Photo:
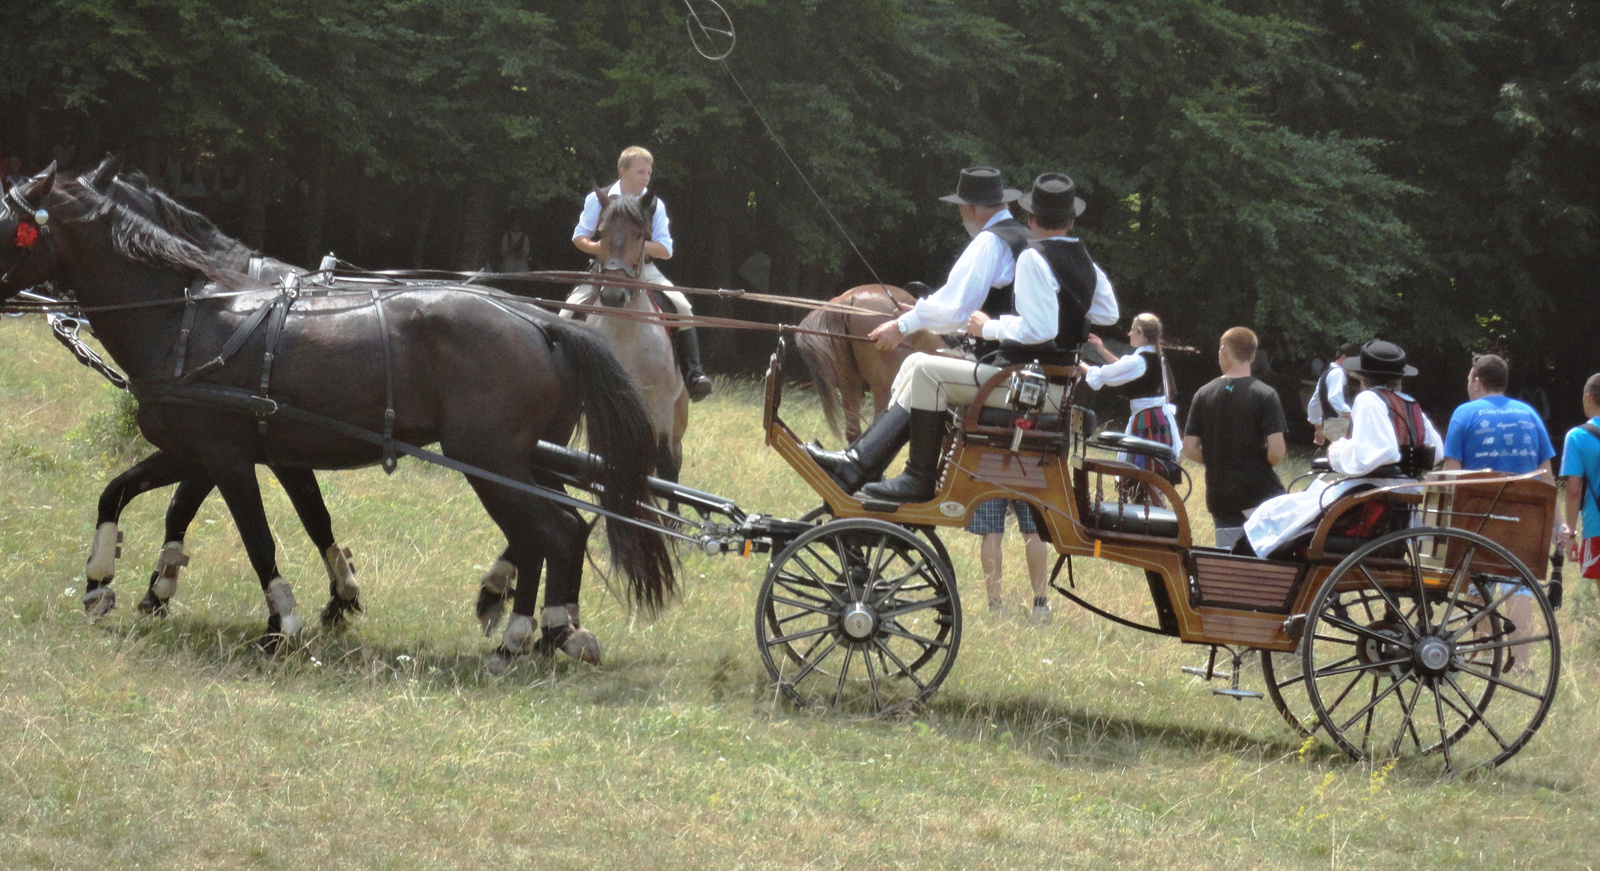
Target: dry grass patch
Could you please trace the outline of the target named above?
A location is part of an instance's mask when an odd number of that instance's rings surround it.
[[[313,629],[292,653],[262,657],[251,644],[266,619],[260,591],[219,500],[205,506],[190,538],[193,561],[169,620],[144,620],[131,612],[160,543],[163,496],[145,496],[126,513],[119,610],[87,626],[77,601],[98,489],[133,457],[69,435],[111,403],[106,390],[51,341],[38,321],[1,319],[0,336],[0,742],[0,863],[9,868],[457,868],[477,866],[656,868],[980,867],[1371,868],[1585,867],[1596,864],[1596,667],[1600,606],[1593,586],[1574,582],[1561,618],[1567,664],[1557,705],[1534,743],[1503,769],[1449,783],[1350,763],[1319,742],[1302,744],[1265,702],[1227,702],[1178,669],[1202,662],[1206,650],[1120,628],[1061,603],[1048,626],[984,614],[975,538],[955,529],[945,534],[968,605],[961,659],[926,711],[914,719],[863,721],[793,710],[776,701],[754,648],[752,610],[765,561],[684,555],[682,600],[653,623],[635,618],[591,579],[582,605],[607,650],[604,668],[530,659],[498,679],[479,668],[493,642],[479,637],[470,607],[478,576],[501,540],[459,477],[406,462],[392,478],[373,469],[322,476],[340,539],[355,549],[368,611],[342,634]],[[757,385],[727,381],[692,411],[684,483],[732,497],[748,509],[796,517],[817,501],[760,442]],[[309,605],[321,600],[324,573],[279,489],[265,486],[284,571]],[[1142,576],[1108,564],[1080,561],[1077,582],[1097,601],[1134,616],[1150,608]],[[791,390],[785,410],[800,432],[824,431],[812,398]],[[1006,540],[1008,599],[1025,588],[1020,538]]]

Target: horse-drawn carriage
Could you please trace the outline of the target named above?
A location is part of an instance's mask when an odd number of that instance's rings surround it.
[[[983,397],[1009,383],[1020,367],[1000,371],[984,385],[972,406],[954,413],[937,495],[921,505],[864,502],[845,492],[814,462],[782,418],[782,346],[767,373],[764,422],[767,441],[821,497],[832,519],[805,530],[775,551],[756,604],[756,635],[761,655],[778,686],[798,701],[881,710],[926,699],[945,679],[959,650],[963,614],[950,560],[932,529],[963,524],[980,502],[997,496],[1024,501],[1034,509],[1040,530],[1059,555],[1051,582],[1062,594],[1114,620],[1192,643],[1233,652],[1233,696],[1244,652],[1259,650],[1268,692],[1292,727],[1307,735],[1320,731],[1353,757],[1436,756],[1449,771],[1500,763],[1517,752],[1537,730],[1549,708],[1559,676],[1559,640],[1551,607],[1537,581],[1545,569],[1556,488],[1533,477],[1433,472],[1407,486],[1374,487],[1334,500],[1310,538],[1267,560],[1196,545],[1183,500],[1168,478],[1109,456],[1111,451],[1171,456],[1165,445],[1095,431],[1092,413],[1074,406],[1059,414],[985,407]],[[1142,625],[1100,610],[1060,584],[1062,569],[1081,557],[1101,558],[1142,570],[1157,614],[1156,626]],[[1365,513],[1381,520],[1363,526],[1386,533],[1363,539],[1349,537],[1351,517]],[[1134,481],[1164,495],[1169,509],[1131,501]],[[1046,368],[1042,373],[1069,395],[1074,369]],[[1531,603],[1515,624],[1509,614],[1517,596]]]
[[[290,470],[351,467],[409,455],[466,473],[508,538],[506,565],[547,566],[544,629],[552,643],[575,654],[577,582],[586,529],[575,509],[606,515],[614,556],[624,563],[637,601],[653,607],[671,590],[671,565],[658,532],[711,552],[771,553],[754,614],[759,652],[779,688],[798,701],[880,713],[924,702],[946,678],[961,647],[962,611],[951,561],[934,530],[963,524],[975,506],[994,496],[1026,501],[1059,557],[1052,582],[1063,595],[1117,621],[1233,654],[1235,687],[1244,653],[1259,650],[1267,690],[1292,726],[1307,734],[1320,731],[1356,758],[1408,754],[1435,757],[1447,771],[1499,764],[1526,745],[1547,714],[1560,676],[1559,636],[1540,584],[1555,488],[1532,477],[1453,473],[1346,494],[1333,503],[1311,537],[1269,560],[1196,546],[1182,496],[1166,478],[1109,455],[1170,451],[1164,446],[1096,431],[1091,414],[1067,403],[1048,413],[1034,402],[990,409],[983,400],[1019,373],[1001,370],[954,421],[935,498],[923,504],[864,503],[836,486],[781,418],[784,342],[767,372],[763,424],[766,440],[822,498],[823,507],[798,521],[748,513],[730,500],[646,475],[657,439],[619,369],[588,332],[533,313],[516,298],[480,287],[409,285],[334,293],[301,322],[287,317],[301,297],[298,279],[218,293],[203,278],[219,267],[193,240],[153,226],[114,198],[106,167],[58,190],[50,170],[0,200],[0,228],[17,234],[0,283],[4,295],[52,278],[72,280],[104,343],[144,391],[142,418],[175,452],[157,484],[185,480],[223,488],[261,579],[274,631],[288,636],[296,602],[277,570],[252,466],[277,460]],[[1142,570],[1158,618],[1144,626],[1096,608],[1058,581],[1078,557],[1101,558]],[[508,589],[515,571],[485,579],[478,610],[489,626],[512,594],[518,600],[499,655],[531,649],[536,580]],[[568,435],[585,414],[596,457],[539,440]],[[95,538],[108,581],[121,496]],[[1043,395],[1070,395],[1075,369],[1044,368]],[[224,372],[235,384],[201,379],[247,348],[262,365]],[[360,607],[330,562],[331,609]],[[1376,538],[1346,535],[1353,512],[1377,513]],[[507,361],[476,353],[489,335],[499,337]],[[279,332],[303,343],[273,366]],[[1170,509],[1130,500],[1139,492],[1161,493]],[[600,497],[590,504],[561,491],[564,484]],[[678,514],[648,503],[647,492],[676,506]]]

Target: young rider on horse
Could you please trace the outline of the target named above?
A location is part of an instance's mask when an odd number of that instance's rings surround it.
[[[932,499],[948,406],[971,403],[981,385],[1004,366],[1036,360],[1047,365],[1070,364],[1089,322],[1106,325],[1117,322],[1118,306],[1110,283],[1078,239],[1067,236],[1085,207],[1068,176],[1047,172],[1036,179],[1032,193],[1020,196],[1032,240],[1021,252],[1013,268],[1015,296],[1010,313],[995,319],[977,309],[982,300],[966,296],[956,309],[948,299],[936,301],[929,314],[943,310],[952,320],[938,324],[947,329],[964,322],[967,333],[1000,345],[992,365],[943,354],[915,353],[902,364],[894,384],[891,405],[858,440],[842,453],[807,450],[847,491],[877,478],[909,436],[911,450],[905,473],[896,479],[862,487],[863,497],[905,503]],[[998,172],[982,167],[964,171],[955,201],[963,205],[963,219],[968,218],[974,180],[995,210],[1011,197],[1000,192]],[[895,344],[894,333],[931,326],[922,310],[932,298],[920,301],[915,309],[875,330],[872,337]],[[979,232],[952,272],[953,277],[971,267],[968,257],[990,233]],[[1004,392],[994,391],[987,402],[1003,406]],[[992,256],[1003,261],[996,243],[984,243]],[[966,321],[952,319],[958,312]]]
[[[693,326],[672,329],[675,348],[685,384],[692,400],[698,401],[710,395],[713,386],[702,369],[697,335]],[[622,195],[643,197],[653,174],[653,155],[643,147],[633,146],[622,151],[618,161],[618,181],[607,190],[607,197]],[[651,239],[646,243],[647,260],[640,275],[643,280],[662,285],[672,285],[652,261],[670,259],[674,252],[666,206],[657,196],[653,202]],[[573,233],[573,245],[593,258],[601,247],[595,235],[602,207],[597,192],[590,192],[585,199],[584,207]],[[693,315],[692,308],[686,296],[679,291],[662,291],[657,299],[665,299],[680,315]],[[573,290],[566,301],[576,304],[592,304],[597,290],[594,285],[580,285]]]

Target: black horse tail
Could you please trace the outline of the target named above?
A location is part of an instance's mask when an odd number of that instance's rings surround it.
[[[813,377],[824,416],[829,427],[836,437],[844,440],[843,413],[844,403],[850,401],[843,393],[840,383],[839,372],[841,367],[856,365],[848,341],[830,336],[821,336],[804,332],[795,333],[796,347]],[[807,314],[798,325],[803,329],[846,334],[849,327],[843,314],[819,308]]]
[[[654,524],[657,520],[647,507],[654,499],[648,482],[656,461],[656,434],[631,380],[597,332],[585,325],[552,319],[545,323],[546,336],[552,345],[559,345],[561,358],[570,377],[570,394],[582,403],[582,415],[590,451],[602,458],[600,505],[608,511]],[[676,591],[675,567],[664,534],[630,523],[607,521],[606,528],[613,561],[628,579],[628,599],[653,616]]]

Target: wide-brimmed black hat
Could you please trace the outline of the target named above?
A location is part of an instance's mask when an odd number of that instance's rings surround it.
[[[1342,357],[1352,357],[1358,355],[1361,350],[1361,344],[1354,342],[1346,342],[1339,345],[1337,356]]]
[[[1393,343],[1375,339],[1361,346],[1359,357],[1349,357],[1340,364],[1350,373],[1371,378],[1415,377],[1419,372],[1416,368],[1406,363],[1407,355],[1403,348]]]
[[[1056,221],[1076,218],[1086,210],[1086,203],[1075,195],[1075,185],[1072,179],[1062,173],[1044,173],[1036,178],[1032,190],[1020,197],[1019,203],[1025,210],[1039,218]]]
[[[992,167],[984,166],[975,166],[961,170],[958,180],[956,193],[938,198],[942,201],[959,204],[979,206],[993,206],[1011,202],[1022,196],[1020,191],[1004,187],[1000,171]]]

